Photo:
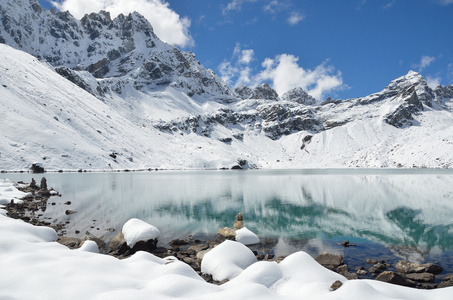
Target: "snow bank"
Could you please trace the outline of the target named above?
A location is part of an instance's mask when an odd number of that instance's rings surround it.
[[[324,268],[305,252],[297,252],[289,256],[279,263],[262,261],[258,262],[251,251],[240,242],[226,241],[206,254],[202,262],[202,271],[213,275],[216,280],[227,278],[232,280],[220,286],[207,283],[189,266],[173,257],[162,259],[141,250],[127,259],[120,260],[108,255],[90,252],[96,248],[94,241],[87,241],[80,249],[75,251],[55,242],[57,235],[53,229],[46,227],[37,227],[19,220],[9,218],[0,204],[0,299],[75,299],[149,299],[151,294],[153,299],[214,299],[218,300],[265,299],[346,299],[350,300],[379,299],[450,300],[453,293],[453,287],[434,290],[421,290],[389,284],[373,280],[347,280],[342,276]],[[141,227],[150,228],[151,225],[133,219],[129,224],[139,234]],[[331,291],[330,287],[336,279],[344,283],[337,291]],[[2,182],[2,189],[14,189],[12,183]]]
[[[0,179],[0,204],[8,204],[12,201],[17,204],[23,203],[23,201],[19,200],[27,195],[28,194],[18,190],[16,187],[17,186],[7,179]]]
[[[211,274],[214,280],[221,281],[225,279],[231,279],[237,276],[245,269],[257,261],[256,257],[251,250],[242,244],[237,242],[227,240],[205,254],[201,264],[201,269],[202,273]]]
[[[137,242],[142,241],[146,242],[146,241],[160,237],[160,231],[155,227],[139,219],[133,218],[128,221],[123,225],[122,232],[128,246],[132,248]]]
[[[251,245],[259,243],[260,241],[257,235],[249,230],[245,227],[242,228],[236,231],[236,241],[241,243],[245,245]]]

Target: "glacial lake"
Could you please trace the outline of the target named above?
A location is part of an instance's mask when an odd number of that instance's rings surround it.
[[[47,173],[43,174],[17,173],[0,174],[2,178],[27,182],[33,178],[39,183],[42,176],[46,177],[48,185],[60,192],[62,197],[51,197],[43,217],[52,222],[69,222],[66,227],[67,235],[84,238],[86,230],[107,241],[113,238],[129,218],[139,218],[159,228],[162,234],[159,244],[165,246],[173,238],[185,238],[190,235],[203,240],[214,239],[219,228],[232,225],[238,212],[244,213],[244,225],[259,236],[263,242],[256,250],[280,256],[303,250],[315,256],[323,252],[343,254],[351,269],[355,266],[362,265],[369,268],[364,262],[366,258],[382,259],[394,264],[400,259],[406,259],[416,262],[439,262],[445,269],[444,273],[453,273],[453,170],[431,170],[427,169],[407,170],[357,169],[335,170],[308,170],[191,171],[114,172],[110,173]],[[338,244],[346,240],[358,246],[346,248]],[[67,208],[78,212],[71,215],[64,214]],[[108,228],[114,228],[115,232],[109,232]]]

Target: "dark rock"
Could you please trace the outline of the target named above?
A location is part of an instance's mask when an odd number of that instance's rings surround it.
[[[78,212],[71,210],[66,210],[65,213],[66,215],[70,215]]]
[[[33,163],[31,167],[32,173],[43,173],[45,172],[44,168],[41,163]]]
[[[414,281],[421,282],[434,282],[435,278],[435,277],[432,273],[428,273],[424,272],[425,273],[412,273],[406,274],[406,278],[407,278]]]
[[[343,284],[341,281],[338,280],[336,281],[332,284],[330,288],[331,288],[332,291],[334,291],[340,288]]]
[[[404,261],[399,261],[395,266],[395,270],[396,268],[397,272],[405,274],[412,273],[431,273],[435,275],[440,274],[443,270],[444,269],[440,266],[432,263],[420,264],[414,263],[409,261],[403,260]]]
[[[313,105],[317,102],[315,98],[308,94],[305,90],[300,87],[296,87],[288,91],[282,95],[282,100],[288,101],[292,101],[296,102],[300,104],[309,105]]]
[[[278,100],[278,95],[276,91],[270,87],[268,83],[265,83],[261,85],[256,87],[253,91],[252,97],[250,98],[255,99],[274,100]]]
[[[366,263],[369,264],[374,265],[378,263],[379,263],[379,261],[375,259],[366,259]]]
[[[337,268],[337,272],[345,277],[349,280],[354,279],[358,279],[358,275],[354,273],[350,273],[347,265],[343,264],[345,265],[342,265]]]
[[[186,240],[180,239],[175,239],[171,241],[168,244],[172,246],[180,246],[189,244],[190,243]]]
[[[238,213],[240,214],[236,215],[236,221],[234,221],[233,227],[236,229],[241,229],[243,226],[243,215],[242,213]]]
[[[438,288],[450,287],[453,286],[453,277],[447,280],[442,281],[438,286]]]
[[[368,273],[363,266],[360,266],[355,269],[357,274],[360,275],[367,275]]]
[[[404,286],[415,286],[415,284],[412,284],[408,281],[402,276],[397,273],[390,271],[384,271],[377,276],[376,279],[377,280],[385,282],[399,285]]]
[[[59,236],[57,242],[68,247],[68,248],[73,249],[79,248],[83,240],[81,239],[70,237],[63,236]]]
[[[193,250],[197,253],[201,251],[205,250],[209,248],[209,245],[205,244],[196,244],[198,245],[193,245],[188,248],[188,250]]]
[[[417,287],[421,289],[429,289],[427,290],[434,289],[435,289],[439,286],[436,284],[428,283],[422,282],[424,283],[420,283]]]
[[[387,268],[386,264],[380,263],[378,263],[374,265],[369,269],[369,273],[376,274],[378,274],[387,269]]]
[[[332,254],[324,252],[315,258],[315,259],[318,263],[331,270],[336,270],[339,266],[344,264],[344,260],[342,255]]]

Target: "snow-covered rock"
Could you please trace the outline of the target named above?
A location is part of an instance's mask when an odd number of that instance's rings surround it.
[[[259,237],[254,233],[245,227],[241,227],[243,228],[236,230],[236,238],[235,236],[236,241],[241,243],[245,245],[251,245],[256,244],[260,242]]]
[[[87,240],[83,242],[81,246],[78,250],[83,251],[95,253],[99,253],[99,248],[95,241],[89,240]]]
[[[134,248],[135,244],[141,241],[146,242],[149,240],[154,240],[160,237],[160,231],[156,227],[141,220],[140,219],[132,218],[123,225],[122,229],[122,233],[127,244],[130,248]]]
[[[291,101],[306,105],[313,105],[317,102],[315,98],[311,96],[304,90],[300,87],[296,87],[288,91],[284,94],[282,96],[282,100]]]
[[[201,263],[201,272],[203,273],[212,275],[213,279],[219,281],[226,279],[231,279],[237,276],[245,269],[257,261],[256,257],[250,249],[241,243],[227,240],[205,254]]]

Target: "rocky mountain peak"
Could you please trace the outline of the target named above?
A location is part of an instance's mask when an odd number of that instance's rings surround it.
[[[282,100],[297,102],[297,103],[307,105],[313,105],[317,103],[316,99],[307,93],[304,89],[300,87],[296,87],[288,91],[284,94],[282,96]]]
[[[279,97],[276,91],[270,87],[268,83],[263,83],[262,85],[255,87],[252,91],[252,89],[243,84],[237,87],[236,88],[234,92],[242,99],[254,99],[271,100],[278,101]]]
[[[98,90],[120,93],[124,92],[126,86],[145,91],[168,86],[178,89],[190,96],[198,95],[222,102],[231,102],[237,99],[230,88],[211,70],[205,69],[197,60],[193,53],[181,51],[177,48],[161,41],[155,34],[151,25],[143,16],[136,12],[126,15],[121,14],[112,20],[109,12],[103,11],[86,15],[80,20],[75,19],[69,12],[56,12],[43,9],[36,0],[9,0],[0,4],[0,42],[29,53],[48,62],[55,67],[65,67],[77,72],[87,71],[94,77],[80,76],[68,70],[60,73],[73,75],[80,78],[74,81],[104,79],[98,82]],[[78,86],[94,86],[90,83],[85,82]]]

